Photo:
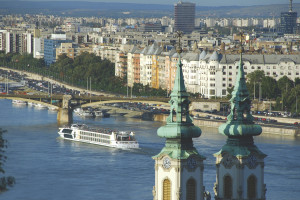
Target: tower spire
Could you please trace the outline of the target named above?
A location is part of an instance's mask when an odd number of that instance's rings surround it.
[[[178,45],[176,49],[178,54],[178,59],[176,75],[173,89],[170,96],[170,114],[166,120],[166,125],[159,128],[157,132],[158,136],[166,139],[165,145],[159,154],[152,157],[155,161],[155,185],[153,188],[153,200],[169,199],[172,200],[203,199],[204,194],[203,179],[203,161],[205,157],[200,155],[194,146],[192,138],[200,137],[201,133],[201,129],[193,124],[191,116],[189,114],[189,105],[188,94],[185,87],[184,78],[182,71],[181,55],[182,51],[180,40],[182,36],[182,32],[177,32],[177,36],[179,39]]]
[[[292,3],[293,0],[290,0],[289,8],[289,12],[293,12]]]
[[[265,199],[265,195],[266,187],[263,180],[264,174],[264,158],[267,156],[259,150],[254,144],[253,137],[261,134],[262,130],[261,126],[254,124],[253,117],[250,113],[251,103],[246,85],[245,75],[243,65],[243,49],[242,45],[243,41],[243,35],[241,32],[240,58],[238,74],[232,96],[230,100],[231,106],[231,111],[227,118],[227,122],[219,127],[219,132],[227,137],[227,143],[223,146],[221,150],[213,155],[216,157],[217,173],[216,183],[214,188],[216,199],[220,200],[231,199],[255,199],[253,200]]]
[[[192,138],[201,136],[201,129],[193,124],[192,121],[193,121],[189,113],[189,106],[190,102],[188,99],[189,95],[186,90],[184,82],[184,78],[182,70],[183,65],[181,61],[181,56],[182,50],[180,40],[182,36],[182,32],[177,30],[177,37],[179,38],[179,42],[176,48],[178,54],[178,58],[177,69],[173,89],[170,96],[171,98],[169,102],[170,106],[170,114],[167,118],[166,122],[166,126],[160,127],[158,130],[158,136],[163,137],[169,139],[179,139],[177,142],[182,143],[183,141],[188,142],[184,139],[188,139],[189,143],[193,146],[192,142]]]
[[[250,113],[251,105],[251,101],[249,95],[248,89],[247,89],[245,76],[242,58],[243,52],[243,35],[241,32],[240,49],[240,54],[239,69],[234,89],[232,93],[232,98],[230,99],[231,105],[231,111],[227,118],[227,123],[220,126],[219,129],[220,133],[229,136],[240,136],[238,137],[247,136],[253,136],[261,134],[262,130],[259,125],[255,125],[253,121],[253,117]],[[238,126],[240,129],[233,128]]]

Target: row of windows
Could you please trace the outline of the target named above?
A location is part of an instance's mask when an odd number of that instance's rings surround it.
[[[255,68],[260,69],[263,67],[259,66],[254,67],[256,66],[251,66],[251,69],[255,69]],[[228,69],[232,69],[234,67],[230,66],[229,65]],[[293,67],[292,66],[288,66],[288,69],[292,69]],[[279,67],[282,69],[285,69],[285,67],[283,66]],[[223,69],[226,69],[227,67],[228,66],[223,66]],[[265,67],[268,69],[270,69],[270,66]],[[276,66],[271,67],[274,69],[276,69]],[[247,69],[247,66],[244,66],[244,69]],[[240,66],[236,66],[236,69],[240,68],[238,67]],[[296,69],[298,69],[298,66],[296,66]]]
[[[80,135],[85,136],[96,137],[106,139],[110,139],[110,136],[109,135],[105,135],[98,133],[94,133],[88,132],[80,131]]]
[[[257,181],[255,176],[253,175],[252,175],[248,177],[247,184],[247,195],[248,199],[252,199],[256,198],[256,190]],[[223,180],[224,182],[223,186],[224,192],[224,198],[228,199],[232,199],[233,193],[233,182],[231,176],[227,175],[228,176],[225,176]]]
[[[196,200],[196,183],[194,179],[190,179],[187,181],[186,188],[186,199],[189,200]],[[171,183],[169,179],[165,179],[163,182],[163,200],[171,200]]]
[[[105,143],[110,144],[110,141],[109,140],[97,138],[85,136],[80,136],[80,139],[85,140],[97,142]]]

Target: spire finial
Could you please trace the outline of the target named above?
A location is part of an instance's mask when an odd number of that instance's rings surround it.
[[[289,12],[293,12],[292,9],[293,11],[292,6],[292,0],[290,0],[289,11]]]
[[[176,32],[176,37],[178,37],[178,41],[179,39],[178,44],[176,50],[179,55],[181,54],[179,53],[182,53],[181,43],[181,39],[183,35],[183,32],[179,30],[179,31]]]
[[[241,53],[241,55],[244,51],[243,44],[244,33],[242,32],[239,33],[240,37],[240,48],[239,53]]]

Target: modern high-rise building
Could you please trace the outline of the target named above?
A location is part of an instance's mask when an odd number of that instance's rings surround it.
[[[296,32],[297,24],[297,12],[293,12],[292,7],[292,0],[290,0],[289,12],[282,12],[281,14],[280,21],[280,25],[279,30],[281,33],[288,34],[292,34]]]
[[[61,43],[72,43],[72,40],[67,40],[65,35],[63,34],[52,34],[52,39],[44,39],[44,60],[46,65],[49,66],[56,61],[56,48],[60,47],[61,45]]]
[[[194,3],[184,2],[181,1],[174,5],[174,14],[175,22],[174,31],[181,31],[184,33],[190,33],[194,30],[195,24],[195,5]]]
[[[33,48],[32,44],[33,42],[33,35],[30,33],[24,33],[23,31],[17,30],[11,30],[13,31],[9,31],[1,32],[1,49],[7,53],[17,53],[21,54],[28,53],[28,54],[32,53]]]

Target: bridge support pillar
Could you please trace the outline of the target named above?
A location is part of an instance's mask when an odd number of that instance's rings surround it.
[[[72,97],[71,95],[64,95],[63,97],[62,106],[58,111],[57,118],[58,124],[68,124],[73,122],[73,118],[72,111],[70,104],[70,99],[71,101]]]
[[[57,115],[57,118],[58,124],[62,125],[63,124],[68,124],[73,122],[73,116],[72,111],[71,109],[67,109],[59,108]]]

